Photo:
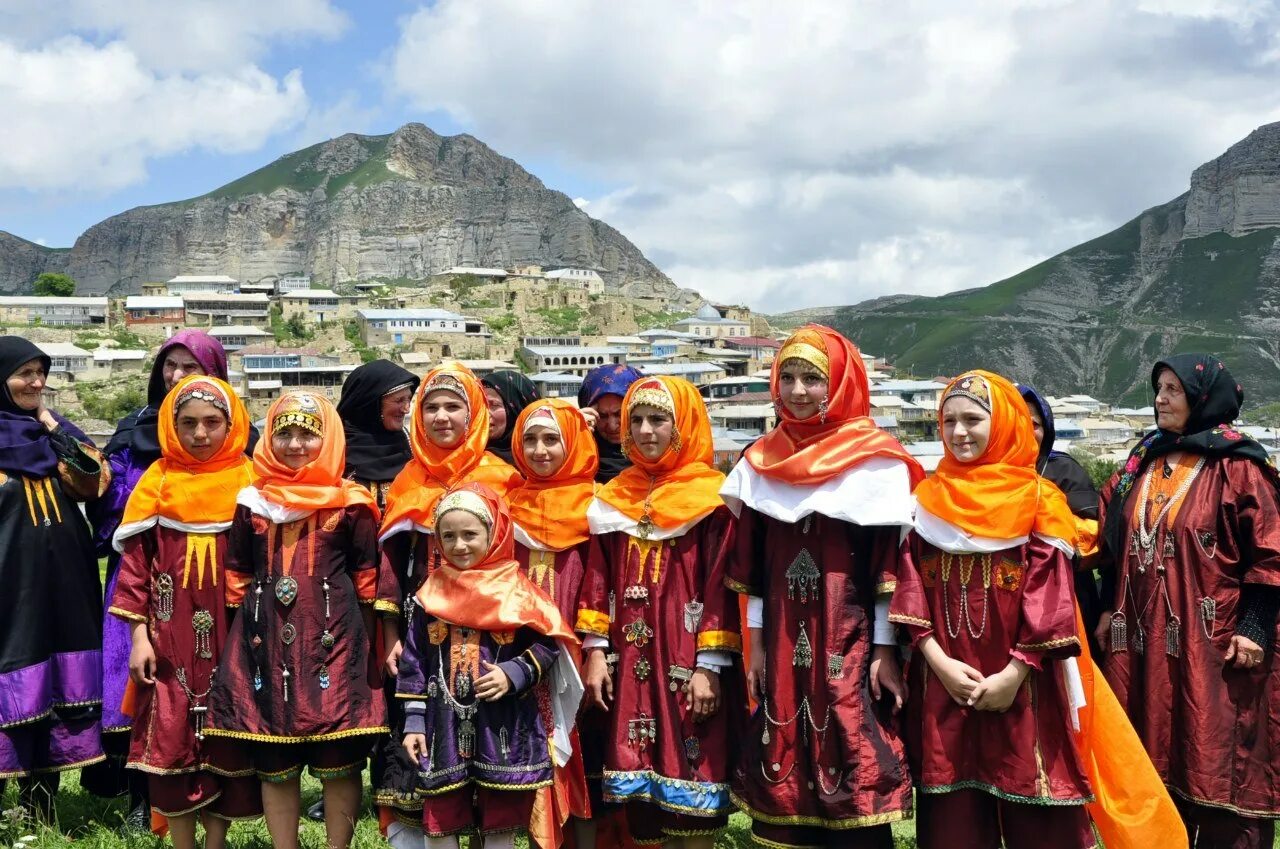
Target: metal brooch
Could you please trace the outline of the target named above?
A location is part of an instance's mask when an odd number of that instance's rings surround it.
[[[623,631],[626,641],[633,644],[639,648],[645,647],[654,634],[653,630],[641,619],[638,619],[624,626]]]
[[[650,662],[644,658],[640,658],[635,663],[633,669],[636,679],[640,681],[644,681],[648,679],[652,669]]]
[[[279,579],[276,583],[274,590],[277,600],[282,604],[287,607],[292,605],[296,599],[298,592],[298,584],[296,579],[288,576]]]
[[[280,630],[280,640],[286,645],[290,645],[295,641],[297,633],[295,626],[291,623],[285,623]]]

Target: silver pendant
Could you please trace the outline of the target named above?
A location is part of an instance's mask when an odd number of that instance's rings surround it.
[[[321,666],[319,672],[318,678],[321,689],[327,690],[330,685],[330,676],[327,666]]]
[[[458,730],[458,741],[459,755],[465,759],[469,759],[473,757],[473,751],[475,740],[475,726],[471,719],[467,718],[461,720]]]
[[[291,606],[296,599],[298,591],[298,583],[296,579],[292,577],[286,576],[280,578],[276,584],[274,590],[277,600],[286,607]]]
[[[798,668],[811,668],[813,664],[813,650],[803,622],[801,621],[799,635],[793,653],[793,667]]]
[[[684,626],[687,632],[691,634],[696,634],[702,620],[704,609],[704,604],[699,601],[690,601],[684,605]]]
[[[802,549],[784,573],[787,580],[788,588],[787,599],[795,599],[798,592],[801,603],[808,603],[811,594],[816,600],[821,577],[821,573],[811,554],[806,549]]]
[[[192,625],[195,636],[195,647],[199,656],[204,659],[211,659],[213,656],[211,644],[211,635],[214,625],[214,618],[211,612],[204,610],[196,610],[192,616]]]
[[[1171,657],[1177,658],[1180,654],[1180,618],[1176,616],[1172,616],[1166,623],[1166,654]]]
[[[843,655],[833,653],[828,655],[828,659],[827,674],[828,680],[837,680],[843,678],[843,668],[845,659]]]
[[[1118,611],[1111,615],[1110,642],[1110,650],[1113,654],[1126,652],[1128,648],[1127,621],[1124,612]]]
[[[174,586],[172,576],[168,574],[159,574],[154,578],[155,614],[158,620],[166,622],[170,621],[173,614]]]

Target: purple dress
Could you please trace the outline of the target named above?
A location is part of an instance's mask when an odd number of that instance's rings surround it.
[[[397,696],[406,702],[405,732],[426,734],[429,754],[420,765],[419,792],[429,797],[472,784],[498,790],[532,790],[552,783],[552,767],[548,738],[550,699],[523,697],[540,683],[556,662],[559,651],[554,640],[526,627],[512,632],[488,632],[451,625],[415,607],[398,673]],[[485,673],[481,661],[499,665],[513,683],[508,695],[493,702],[478,701],[470,684]]]

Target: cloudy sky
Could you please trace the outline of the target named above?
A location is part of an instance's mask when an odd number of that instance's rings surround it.
[[[1276,0],[934,0],[769,2],[765,0],[647,0],[641,4],[580,0],[376,0],[6,0],[0,8],[0,228],[48,245],[67,246],[88,226],[128,207],[199,195],[299,147],[348,131],[382,133],[415,119],[443,133],[471,132],[621,230],[680,284],[769,311],[855,301],[890,293],[934,294],[994,282],[1184,192],[1190,171],[1259,125],[1280,119],[1280,7]]]

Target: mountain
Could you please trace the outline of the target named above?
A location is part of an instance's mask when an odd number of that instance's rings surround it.
[[[1066,251],[1005,280],[983,287],[931,298],[891,298],[827,310],[824,319],[865,349],[922,375],[954,374],[971,367],[987,367],[1055,394],[1085,392],[1108,401],[1149,401],[1148,378],[1153,360],[1174,352],[1203,351],[1219,354],[1245,386],[1247,406],[1280,398],[1280,122],[1263,126],[1193,173],[1189,192],[1167,203],[1146,211],[1114,231]]]
[[[508,266],[522,264],[597,268],[609,286],[636,295],[675,293],[675,285],[618,231],[580,210],[566,194],[548,189],[539,179],[470,135],[440,136],[422,124],[411,123],[386,136],[348,134],[284,156],[262,168],[196,199],[132,209],[88,228],[69,250],[47,249],[0,231],[0,292],[26,291],[40,271],[65,271],[78,281],[78,294],[137,292],[143,282],[166,280],[180,274],[227,274],[247,283],[303,272],[320,285],[375,278],[420,279],[454,266]]]

